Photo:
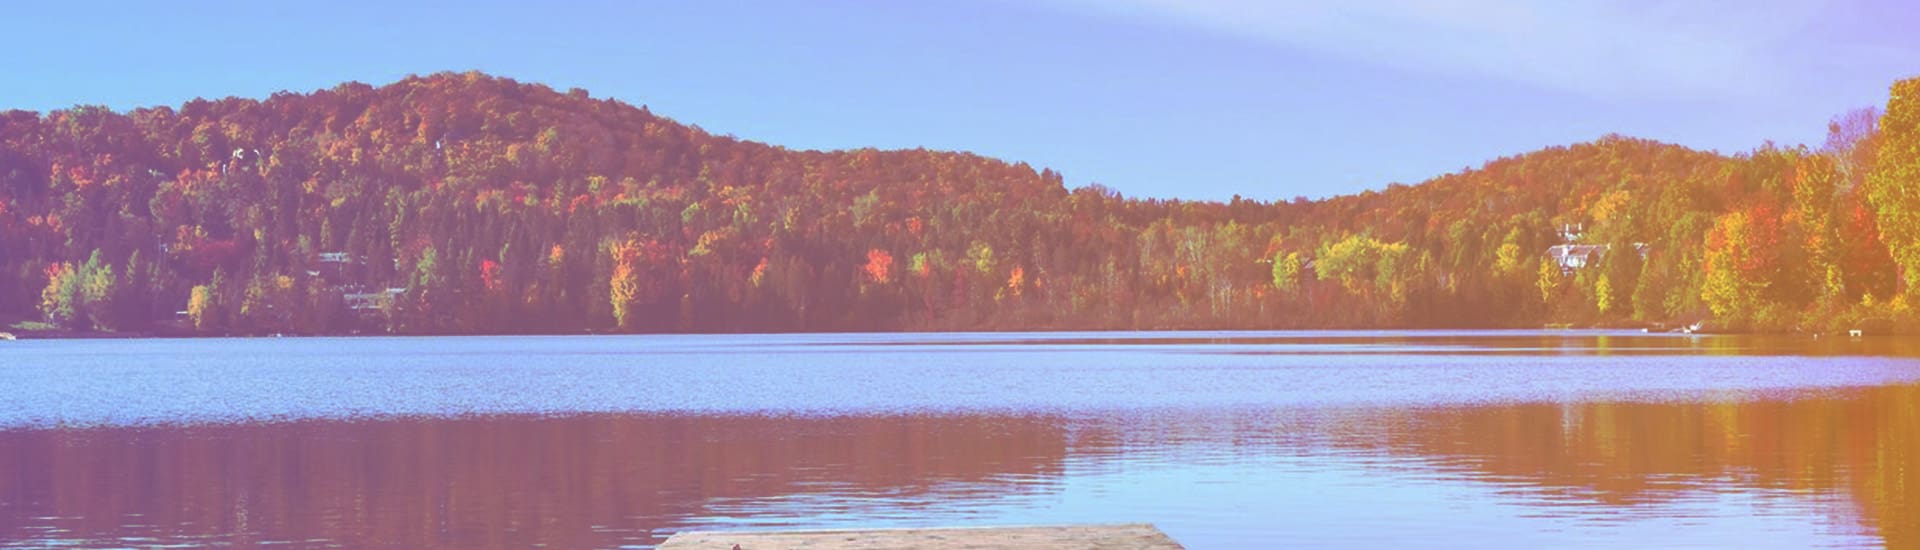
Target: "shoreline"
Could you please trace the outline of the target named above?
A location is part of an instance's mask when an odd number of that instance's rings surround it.
[[[61,329],[0,331],[0,341],[35,340],[181,339],[222,339],[397,337],[490,337],[557,336],[715,335],[888,334],[995,333],[1166,333],[1189,332],[1397,332],[1468,331],[1555,332],[1622,332],[1652,335],[1705,336],[1785,336],[1814,338],[1871,338],[1907,336],[1899,332],[1871,331],[1856,336],[1846,332],[1771,332],[1722,330],[1707,326],[1687,331],[1686,327],[1602,325],[1576,326],[1561,323],[1532,327],[1354,327],[1332,328],[1159,328],[1137,329],[1092,328],[976,329],[948,329],[773,331],[645,332],[465,332],[441,333],[395,333],[379,332],[268,334],[203,334],[168,331],[136,331],[122,332],[84,331]]]

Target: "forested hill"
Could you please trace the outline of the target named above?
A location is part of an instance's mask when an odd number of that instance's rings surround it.
[[[210,101],[118,113],[98,107],[0,116],[0,321],[83,330],[211,334],[525,332],[1521,326],[1703,321],[1761,330],[1822,330],[1865,324],[1912,330],[1900,272],[1920,273],[1915,184],[1920,155],[1920,83],[1901,83],[1885,120],[1870,111],[1837,118],[1829,145],[1818,150],[1769,148],[1731,157],[1618,136],[1506,158],[1424,183],[1320,201],[1214,203],[1126,198],[1098,186],[1067,190],[1058,173],[969,154],[913,150],[797,151],[708,133],[624,103],[473,73],[443,73],[378,87],[352,83],[308,94]],[[1282,195],[1286,177],[1248,187],[1249,196]]]

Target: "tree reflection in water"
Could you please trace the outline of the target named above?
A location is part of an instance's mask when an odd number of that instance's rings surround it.
[[[1682,402],[1582,402],[1302,411],[1165,411],[1153,413],[800,416],[604,415],[391,419],[162,427],[11,430],[0,432],[0,541],[90,546],[274,542],[430,548],[645,546],[683,528],[722,526],[967,523],[977,509],[1039,510],[1077,476],[1141,466],[1172,468],[1211,461],[1256,461],[1266,457],[1386,456],[1442,482],[1502,487],[1542,513],[1604,518],[1663,512],[1662,504],[1703,492],[1769,491],[1788,495],[1892,547],[1920,547],[1920,490],[1910,478],[1920,446],[1920,386],[1902,385]],[[1168,493],[1154,508],[1206,515],[1211,504]]]

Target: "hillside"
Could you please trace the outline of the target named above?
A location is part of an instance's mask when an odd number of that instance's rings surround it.
[[[76,330],[190,332],[195,334],[1194,328],[1521,326],[1712,320],[1730,328],[1822,330],[1869,321],[1895,327],[1912,321],[1899,285],[1894,250],[1913,250],[1913,224],[1917,110],[1898,93],[1884,124],[1837,124],[1833,145],[1820,151],[1769,148],[1731,157],[1620,136],[1516,156],[1414,185],[1319,201],[1214,203],[1126,198],[1098,186],[1069,190],[1055,172],[968,154],[915,150],[799,151],[711,134],[621,102],[473,73],[441,73],[376,88],[354,82],[321,91],[116,112],[94,107],[0,116],[0,319],[43,321]]]

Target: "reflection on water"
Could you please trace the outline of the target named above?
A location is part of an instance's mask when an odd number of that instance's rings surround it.
[[[1423,458],[1437,471],[1455,473],[1463,478],[1511,486],[1541,515],[1578,514],[1599,522],[1630,521],[1641,509],[1671,514],[1673,503],[1711,504],[1734,495],[1760,495],[1772,500],[1756,513],[1829,518],[1836,522],[1824,543],[1879,543],[1898,548],[1920,547],[1920,485],[1909,476],[1920,463],[1920,387],[1906,385],[1804,395],[1788,399],[1699,403],[1604,403],[1519,405],[1385,413],[1368,421],[1394,429],[1362,433],[1340,442],[1342,447]],[[1685,518],[1709,527],[1708,518]],[[1865,541],[1843,535],[1869,536]]]
[[[1361,545],[1505,546],[1919,547],[1920,367],[1894,344],[1612,335],[1390,333],[1366,335],[1120,337],[1084,335],[699,337],[674,339],[376,340],[328,356],[340,341],[193,343],[41,343],[0,360],[0,547],[256,546],[457,548],[648,547],[684,529],[1152,522],[1192,548]],[[695,405],[630,395],[650,388],[708,390]]]
[[[327,421],[212,426],[0,431],[0,540],[26,545],[130,546],[215,543],[478,548],[647,546],[685,528],[966,525],[1070,521],[1151,521],[1194,547],[1266,546],[1268,542],[1473,544],[1492,534],[1516,544],[1619,546],[1652,542],[1774,546],[1920,546],[1920,489],[1909,478],[1920,452],[1920,386],[1894,386],[1804,395],[1792,399],[1706,403],[1591,403],[1298,411],[1169,411],[1103,416],[994,415],[809,417],[626,415]]]
[[[1014,417],[785,419],[766,417],[587,416],[570,418],[493,418],[292,423],[204,427],[13,431],[0,434],[0,520],[0,540],[83,539],[104,545],[141,544],[145,540],[255,544],[294,541],[411,547],[525,547],[537,543],[569,547],[651,544],[687,525],[689,520],[744,501],[805,503],[808,494],[854,497],[845,503],[817,500],[815,513],[859,513],[851,504],[933,508],[993,495],[1046,491],[1059,476],[1068,441],[1058,422]]]

